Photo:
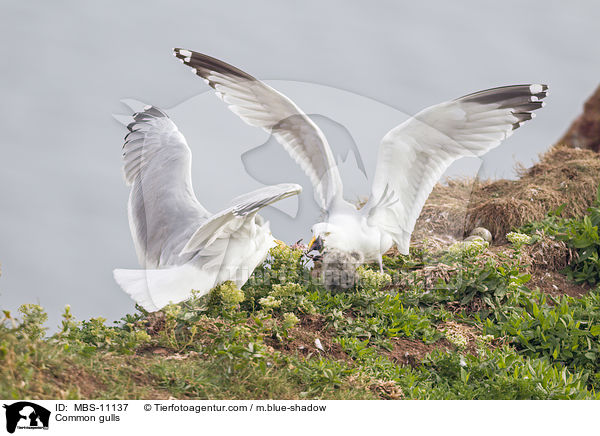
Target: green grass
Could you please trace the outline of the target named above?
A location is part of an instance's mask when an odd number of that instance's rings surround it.
[[[0,397],[8,399],[77,398],[298,399],[597,399],[600,383],[600,292],[595,288],[581,298],[551,297],[528,287],[530,277],[519,253],[525,244],[535,244],[540,231],[563,237],[577,250],[589,250],[590,244],[581,243],[581,233],[593,242],[598,233],[594,209],[589,219],[563,221],[556,214],[519,230],[533,237],[512,235],[513,245],[492,253],[484,246],[456,246],[438,253],[419,252],[384,259],[386,274],[379,274],[377,266],[361,267],[359,284],[349,292],[331,294],[312,278],[300,251],[278,245],[241,291],[227,282],[206,295],[149,315],[141,309],[111,326],[102,318],[76,321],[67,306],[58,333],[48,337],[44,328],[47,316],[39,305],[23,305],[16,317],[5,311],[0,324]],[[585,270],[587,283],[599,282],[592,267]],[[569,268],[579,268],[583,254]]]

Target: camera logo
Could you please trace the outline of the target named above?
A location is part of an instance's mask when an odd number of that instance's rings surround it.
[[[3,406],[6,410],[6,428],[9,433],[14,433],[16,429],[48,429],[51,412],[43,407],[31,402],[21,401],[8,405],[4,404]]]

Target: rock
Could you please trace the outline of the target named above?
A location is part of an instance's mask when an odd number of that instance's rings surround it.
[[[572,124],[568,130],[559,142],[574,148],[590,149],[596,152],[600,152],[600,86],[591,97],[585,103],[583,112]]]
[[[485,228],[481,227],[477,227],[471,231],[470,236],[478,236],[489,243],[491,243],[492,239],[492,236],[490,231]]]

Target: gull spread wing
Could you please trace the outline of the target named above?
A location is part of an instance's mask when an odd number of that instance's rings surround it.
[[[542,100],[547,94],[547,85],[534,84],[509,86],[485,90],[427,108],[387,133],[380,144],[377,165],[370,199],[363,209],[369,215],[369,222],[390,234],[402,253],[408,254],[411,233],[423,206],[435,184],[450,165],[457,159],[467,156],[480,156],[497,146],[525,121],[534,117],[533,111],[543,106]]]
[[[126,136],[123,148],[124,172],[127,184],[131,186],[128,208],[130,226],[139,260],[142,266],[157,268],[161,263],[161,259],[170,255],[169,250],[175,245],[178,238],[189,236],[189,227],[207,220],[209,214],[198,201],[193,190],[191,178],[191,152],[184,137],[166,114],[156,107],[146,106],[144,110],[133,115],[133,122],[127,126],[129,132]]]
[[[288,197],[299,194],[302,189],[300,185],[294,184],[278,184],[280,185],[267,186],[238,197],[232,201],[232,206],[216,214],[209,219],[198,228],[189,240],[181,252],[182,254],[200,251],[209,246],[216,240],[232,233],[239,229],[246,220],[253,217],[259,210],[273,203]]]
[[[176,48],[173,53],[186,65],[190,66],[196,74],[205,80],[230,109],[249,125],[260,127],[274,136],[277,140],[299,165],[308,176],[315,189],[315,198],[322,209],[327,210],[333,199],[342,197],[342,183],[333,154],[322,132],[310,118],[288,98],[274,89],[250,75],[224,62],[206,55],[183,49]]]

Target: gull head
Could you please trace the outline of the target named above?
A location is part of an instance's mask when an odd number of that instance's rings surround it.
[[[308,245],[307,252],[308,253],[315,251],[317,252],[317,257],[320,257],[328,248],[343,249],[342,247],[338,247],[337,240],[339,239],[337,234],[343,234],[342,229],[339,229],[336,225],[326,222],[315,224],[312,228],[313,237]]]

